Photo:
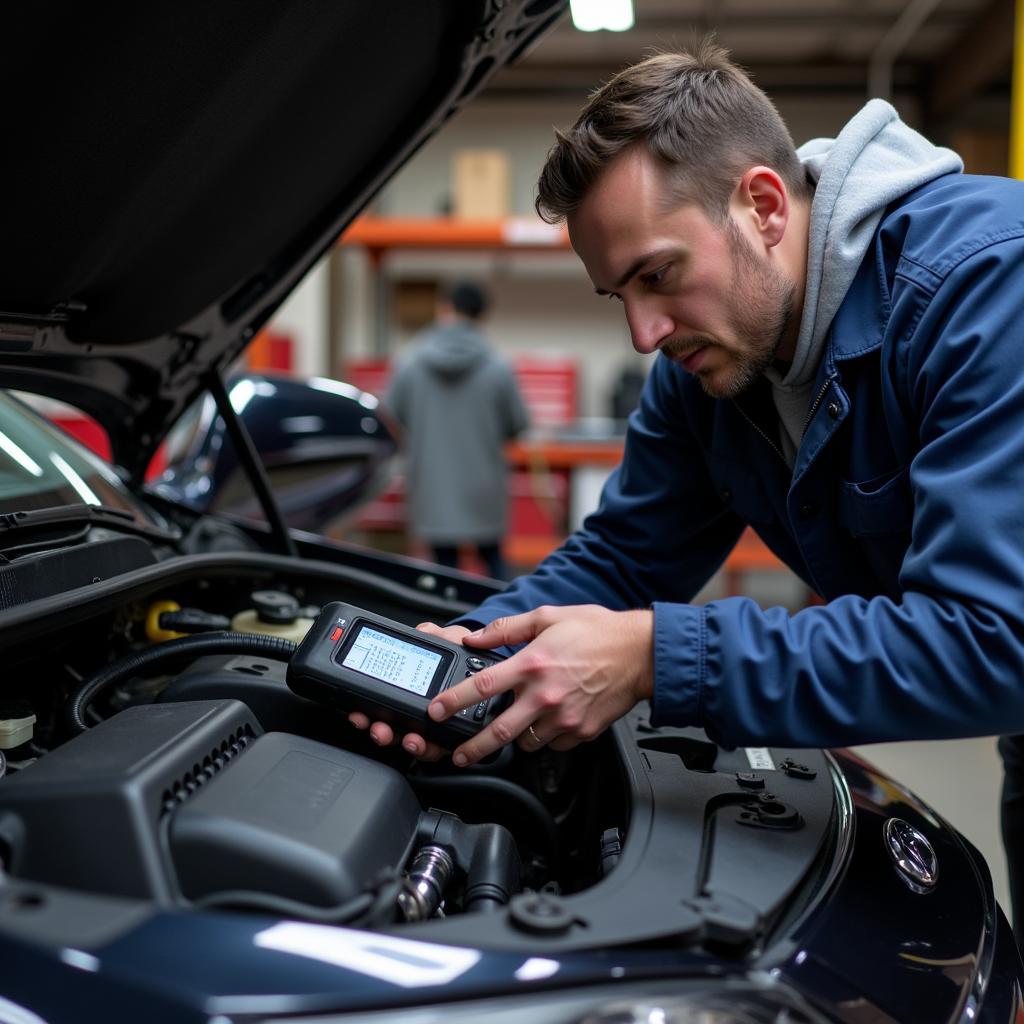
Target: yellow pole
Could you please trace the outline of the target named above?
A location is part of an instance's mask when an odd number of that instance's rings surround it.
[[[1024,0],[1016,0],[1015,9],[1013,62],[1011,94],[1010,156],[1009,174],[1015,178],[1024,178]]]

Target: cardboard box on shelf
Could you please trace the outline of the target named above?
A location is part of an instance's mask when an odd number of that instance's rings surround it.
[[[429,325],[435,318],[437,301],[440,291],[438,282],[434,279],[426,280],[407,279],[395,281],[393,289],[393,319],[403,330],[417,331]]]
[[[453,157],[453,194],[452,215],[459,219],[497,219],[508,215],[510,170],[508,154],[501,149],[463,149],[456,151]]]

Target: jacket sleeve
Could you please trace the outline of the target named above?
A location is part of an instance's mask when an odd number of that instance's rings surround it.
[[[919,436],[909,470],[913,507],[912,539],[900,569],[901,598],[845,596],[791,616],[781,609],[762,610],[746,598],[714,601],[701,608],[668,603],[656,605],[656,709],[661,720],[702,724],[713,737],[728,745],[776,743],[791,746],[830,746],[889,740],[946,738],[1024,732],[1024,323],[1018,300],[1024,293],[1024,241],[1014,239],[987,247],[964,260],[923,300],[895,299],[890,329],[901,340],[889,365]],[[902,283],[903,295],[924,290],[923,273],[915,284]]]
[[[595,603],[617,610],[648,606],[656,596],[678,602],[690,600],[721,564],[744,526],[722,503],[710,480],[700,452],[682,412],[684,400],[680,392],[682,372],[660,357],[649,375],[637,410],[630,417],[623,460],[604,487],[599,508],[565,544],[541,563],[532,574],[520,578],[456,622],[479,624],[544,605]]]

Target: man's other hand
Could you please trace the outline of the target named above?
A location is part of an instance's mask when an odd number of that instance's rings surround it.
[[[465,629],[458,634],[467,646],[490,649],[527,644],[511,658],[487,668],[438,695],[427,709],[432,719],[442,721],[462,709],[511,690],[516,701],[472,739],[459,746],[452,755],[456,766],[471,765],[513,740],[528,752],[546,746],[562,751],[594,738],[653,691],[653,611],[647,610],[616,612],[594,605],[560,607],[545,606],[525,614],[502,618],[471,634]],[[440,633],[451,638],[449,630]]]

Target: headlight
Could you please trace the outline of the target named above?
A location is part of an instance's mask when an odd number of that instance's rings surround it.
[[[825,1019],[792,992],[777,985],[763,988],[742,984],[723,983],[714,988],[683,995],[616,1001],[578,1019],[578,1024],[827,1024]]]
[[[827,1019],[791,990],[767,976],[737,980],[680,980],[675,982],[621,983],[580,989],[516,995],[465,1002],[429,1005],[401,1010],[332,1015],[326,1014],[263,1020],[263,1024],[459,1024],[521,1024],[524,1020],[534,1024],[830,1024]]]

